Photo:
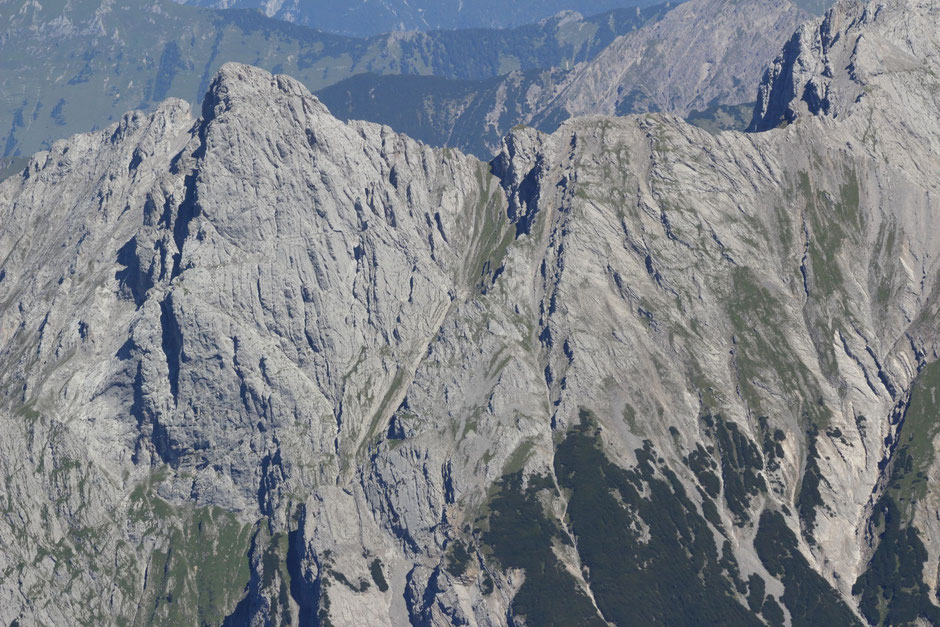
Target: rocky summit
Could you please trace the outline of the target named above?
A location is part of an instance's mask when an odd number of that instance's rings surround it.
[[[337,121],[297,80],[229,63],[212,79],[197,117],[182,100],[166,100],[151,113],[129,113],[108,129],[56,142],[0,187],[0,622],[18,625],[137,624],[322,625],[770,625],[935,624],[940,621],[940,462],[937,458],[940,187],[940,1],[877,0],[839,4],[795,33],[760,82],[750,133],[708,133],[668,114],[572,118],[550,135],[522,126],[509,133],[492,163],[422,144],[374,123]]]

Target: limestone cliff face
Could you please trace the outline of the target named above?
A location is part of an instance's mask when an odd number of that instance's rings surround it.
[[[246,66],[226,64],[212,82],[198,120],[181,101],[167,101],[151,115],[129,114],[107,130],[58,142],[0,187],[0,547],[0,620],[22,624],[127,623],[332,624],[537,624],[558,597],[572,621],[626,623],[630,615],[675,623],[701,612],[743,624],[791,620],[876,621],[865,595],[891,585],[868,561],[888,544],[880,512],[891,498],[926,551],[914,567],[920,587],[935,591],[940,541],[933,517],[938,499],[923,477],[933,477],[933,363],[937,356],[938,105],[936,4],[897,0],[883,5],[839,6],[799,38],[826,43],[831,69],[780,82],[791,67],[816,67],[811,46],[770,73],[760,92],[776,103],[778,85],[825,84],[829,108],[799,109],[786,127],[761,133],[711,135],[668,115],[572,119],[550,136],[525,127],[510,133],[492,164],[420,144],[375,124],[338,122],[298,82]],[[930,620],[929,600],[914,615]]]

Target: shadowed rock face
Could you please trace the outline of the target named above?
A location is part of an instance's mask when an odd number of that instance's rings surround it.
[[[54,624],[85,622],[181,623],[504,624],[509,620],[626,623],[631,615],[666,623],[732,618],[736,622],[896,620],[908,607],[867,602],[893,585],[870,557],[904,532],[924,545],[907,560],[914,583],[892,593],[929,621],[940,547],[934,513],[933,382],[937,346],[938,106],[936,4],[894,1],[883,5],[841,5],[798,37],[825,43],[830,69],[781,80],[793,68],[814,68],[813,46],[787,52],[761,85],[762,103],[781,100],[778,89],[826,94],[827,107],[790,103],[790,125],[763,133],[710,135],[669,115],[569,120],[550,136],[525,127],[510,133],[492,164],[414,142],[379,125],[339,122],[296,81],[242,65],[227,64],[212,80],[198,120],[181,101],[166,101],[152,114],[131,113],[107,130],[58,142],[0,187],[0,512],[0,620]],[[759,103],[755,123],[778,115]]]

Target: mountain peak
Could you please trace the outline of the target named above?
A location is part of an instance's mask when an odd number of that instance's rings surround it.
[[[262,106],[273,103],[276,99],[287,97],[299,98],[309,105],[308,112],[329,113],[327,109],[300,81],[283,74],[273,74],[260,68],[240,63],[229,62],[222,65],[210,83],[203,102],[203,118],[210,120],[240,103],[249,103],[253,106]]]

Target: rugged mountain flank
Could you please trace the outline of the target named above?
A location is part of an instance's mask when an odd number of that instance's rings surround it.
[[[108,129],[58,142],[0,185],[0,615],[6,623],[411,624],[894,624],[936,621],[938,559],[935,440],[940,260],[937,255],[940,114],[936,1],[841,4],[798,36],[825,46],[789,46],[761,84],[762,103],[780,103],[789,94],[824,93],[828,106],[759,105],[754,122],[783,127],[760,133],[708,133],[669,115],[576,118],[549,135],[523,127],[510,132],[490,165],[448,149],[434,149],[373,123],[337,121],[297,80],[230,63],[212,79],[198,120],[179,99],[163,102],[152,114],[130,113]]]

